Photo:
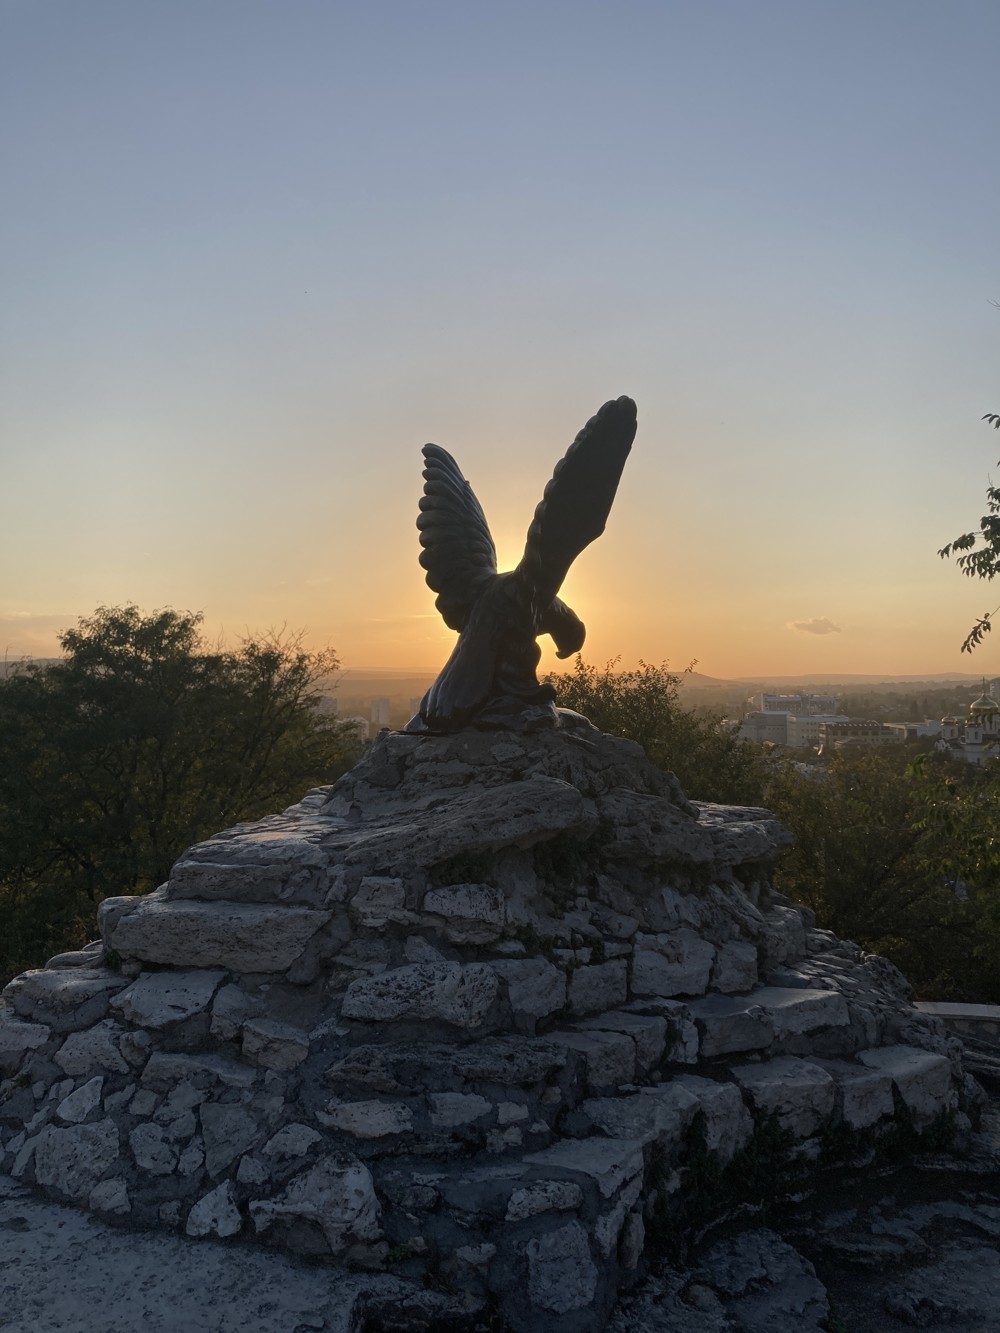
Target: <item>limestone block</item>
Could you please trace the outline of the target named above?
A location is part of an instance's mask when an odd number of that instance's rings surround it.
[[[444,954],[427,940],[419,935],[412,935],[407,938],[404,945],[404,956],[407,962],[413,963],[442,962],[446,961]]]
[[[847,1003],[840,991],[771,986],[756,989],[749,998],[765,1012],[770,1020],[776,1038],[814,1032],[822,1028],[849,1025],[850,1019]]]
[[[838,1090],[843,1123],[851,1130],[866,1129],[894,1112],[891,1076],[885,1071],[845,1061],[831,1060],[816,1060],[834,1079]]]
[[[806,952],[806,927],[800,912],[792,907],[776,904],[767,909],[764,915],[765,924],[762,945],[767,969],[801,958]]]
[[[23,973],[10,982],[2,993],[20,1016],[47,1023],[57,1033],[86,1029],[105,1016],[111,995],[128,984],[127,978],[101,968],[91,967],[48,971],[42,970]]]
[[[832,1117],[836,1101],[836,1089],[830,1074],[818,1065],[796,1057],[782,1056],[759,1064],[734,1067],[732,1073],[737,1082],[748,1094],[755,1110],[761,1113],[775,1113],[781,1125],[799,1138],[808,1138]]]
[[[441,918],[446,937],[454,943],[489,943],[500,937],[505,921],[505,905],[503,895],[494,887],[483,884],[461,884],[428,890],[423,902],[423,913]]]
[[[737,807],[711,803],[696,802],[700,817],[699,821],[711,838],[713,857],[717,864],[729,866],[752,864],[772,859],[779,850],[792,842],[792,836],[766,809],[750,807]]]
[[[908,1046],[897,1045],[861,1051],[856,1058],[864,1066],[887,1074],[909,1110],[918,1129],[924,1129],[941,1113],[952,1108],[951,1067],[946,1056]]]
[[[56,1064],[69,1076],[78,1076],[101,1071],[127,1073],[130,1067],[121,1052],[118,1042],[126,1030],[112,1019],[105,1019],[86,1030],[70,1033],[53,1057]]]
[[[274,1134],[263,1146],[262,1153],[267,1156],[283,1158],[293,1158],[306,1155],[315,1144],[321,1141],[321,1136],[312,1128],[304,1124],[295,1122],[285,1126]]]
[[[544,1150],[526,1155],[524,1161],[526,1165],[579,1173],[595,1183],[602,1197],[611,1198],[629,1181],[644,1171],[643,1142],[631,1139],[603,1138],[597,1136],[578,1140],[565,1139]]]
[[[379,1207],[370,1172],[363,1164],[352,1159],[328,1156],[292,1180],[276,1199],[251,1201],[250,1212],[258,1232],[264,1232],[279,1219],[309,1219],[321,1228],[331,1253],[340,1254],[351,1240],[366,1242],[380,1238]]]
[[[381,930],[390,923],[402,924],[411,923],[417,919],[415,914],[406,910],[406,886],[402,878],[374,877],[363,877],[350,903],[351,919],[364,928]]]
[[[625,1002],[628,998],[627,965],[623,959],[600,964],[578,967],[570,974],[568,992],[569,1009],[575,1014],[590,1014],[607,1010]]]
[[[590,1099],[584,1102],[581,1108],[603,1132],[614,1138],[635,1140],[644,1144],[655,1143],[671,1152],[681,1146],[687,1128],[700,1108],[699,1099],[689,1090],[671,1081],[629,1096]]]
[[[528,1260],[528,1297],[533,1306],[561,1315],[590,1306],[597,1292],[598,1272],[591,1256],[587,1233],[578,1221],[573,1222],[528,1242],[525,1252]]]
[[[757,948],[748,942],[732,940],[719,945],[711,979],[711,990],[725,993],[734,993],[750,991],[758,982]]]
[[[300,1065],[309,1053],[309,1036],[302,1030],[264,1018],[256,1018],[246,1021],[243,1027],[242,1053],[246,1058],[267,1069],[278,1071],[287,1071]]]
[[[492,1111],[492,1103],[484,1097],[474,1094],[448,1093],[435,1093],[428,1096],[431,1124],[436,1128],[453,1128],[468,1124],[484,1116]]]
[[[559,1180],[544,1180],[531,1183],[512,1192],[506,1208],[505,1221],[516,1222],[550,1211],[574,1211],[582,1207],[583,1197],[580,1186],[571,1181]]]
[[[66,1123],[82,1123],[93,1110],[100,1106],[104,1080],[103,1076],[95,1076],[60,1101],[56,1109],[56,1117]]]
[[[397,808],[390,816],[358,822],[325,836],[322,843],[330,852],[343,852],[349,863],[375,868],[387,875],[410,874],[415,867],[431,866],[465,855],[473,856],[512,847],[526,848],[561,833],[572,832],[584,837],[596,827],[597,820],[592,805],[569,783],[553,777],[537,776],[522,781],[449,793],[449,799],[428,810],[423,803]]]
[[[194,1175],[200,1172],[205,1162],[205,1155],[203,1141],[196,1136],[180,1154],[177,1168],[180,1175],[185,1177]]]
[[[114,1177],[98,1183],[90,1192],[87,1205],[91,1211],[119,1216],[128,1216],[131,1211],[131,1205],[125,1181],[120,1177]]]
[[[9,1009],[1,1009],[0,1014],[0,1076],[9,1077],[15,1074],[25,1056],[31,1051],[36,1050],[47,1042],[52,1035],[50,1029],[45,1025],[26,1022],[17,1018]]]
[[[251,1087],[258,1077],[258,1071],[220,1056],[210,1055],[191,1055],[156,1051],[150,1057],[141,1075],[141,1084],[157,1092],[169,1092],[178,1084],[190,1084],[205,1088],[218,1083],[228,1087],[244,1089]]]
[[[197,970],[144,973],[111,1001],[111,1009],[127,1021],[144,1028],[155,1030],[164,1028],[203,1012],[208,1008],[225,975],[222,971]]]
[[[152,1039],[149,1034],[140,1029],[130,1031],[126,1030],[119,1040],[119,1047],[123,1056],[132,1069],[137,1069],[145,1064],[150,1054],[152,1046]]]
[[[374,977],[361,978],[351,983],[346,992],[341,1012],[343,1017],[376,1022],[403,1019],[441,1021],[469,1030],[479,1028],[486,1020],[499,993],[499,981],[492,968],[483,964],[442,963],[438,964],[413,964],[391,970]]]
[[[129,1141],[137,1165],[141,1170],[153,1175],[169,1175],[176,1169],[178,1162],[178,1153],[176,1147],[171,1143],[163,1126],[151,1123],[145,1123],[137,1126],[130,1132]]]
[[[242,1227],[242,1219],[234,1197],[232,1185],[227,1180],[206,1194],[193,1205],[188,1216],[185,1228],[186,1234],[193,1237],[214,1235],[224,1238],[237,1234]]]
[[[103,959],[103,944],[99,941],[95,941],[81,949],[61,952],[49,958],[44,965],[46,969],[99,966]]]
[[[243,1156],[240,1161],[237,1169],[236,1178],[239,1183],[252,1186],[265,1184],[270,1178],[270,1168],[254,1156]]]
[[[113,1120],[106,1118],[95,1123],[75,1125],[65,1128],[47,1126],[38,1134],[34,1143],[35,1176],[37,1183],[77,1202],[85,1202],[94,1188],[118,1160],[120,1150],[118,1129]]]
[[[309,892],[328,865],[328,859],[317,844],[320,837],[340,824],[306,811],[302,803],[283,813],[221,832],[187,850],[173,867],[164,894],[170,898],[222,899],[251,902],[283,900],[288,902]]]
[[[695,1075],[684,1074],[674,1077],[673,1083],[694,1095],[705,1118],[705,1138],[706,1148],[717,1155],[726,1164],[751,1138],[753,1130],[753,1119],[738,1089],[734,1084],[718,1082]]]
[[[664,934],[637,936],[632,971],[632,990],[635,995],[670,996],[702,996],[708,987],[715,958],[715,947],[687,927]]]
[[[316,931],[330,920],[331,912],[301,907],[270,906],[226,901],[208,902],[197,900],[164,901],[152,895],[139,899],[136,908],[124,916],[105,938],[108,945],[124,957],[197,968],[219,967],[243,973],[284,971],[295,961]]]
[[[235,1158],[252,1146],[259,1136],[260,1128],[257,1119],[242,1107],[231,1104],[209,1102],[202,1104],[199,1111],[206,1156],[206,1168],[211,1176],[216,1176],[233,1162]]]
[[[637,1063],[642,1070],[647,1071],[656,1067],[664,1056],[667,1031],[667,1019],[658,1015],[645,1015],[614,1011],[585,1019],[579,1026],[584,1030],[602,1030],[623,1033],[631,1037],[635,1045]]]
[[[566,1005],[567,985],[565,973],[543,958],[501,960],[490,964],[498,977],[506,983],[515,1025],[519,1030],[532,1032],[536,1022],[562,1009]]]
[[[621,1032],[591,1031],[561,1031],[558,1035],[559,1041],[567,1047],[583,1054],[586,1067],[586,1083],[588,1090],[595,1091],[631,1082],[635,1076],[635,1044],[630,1037]]]
[[[598,815],[612,832],[602,847],[603,854],[610,858],[642,863],[653,862],[686,866],[707,864],[713,857],[712,838],[703,826],[665,796],[645,794],[621,786],[597,798]]]
[[[404,1103],[373,1100],[352,1102],[331,1101],[325,1111],[316,1116],[320,1123],[365,1140],[382,1138],[407,1132],[412,1128],[412,1113]]]
[[[624,1188],[609,1210],[597,1219],[593,1229],[593,1237],[601,1256],[606,1260],[610,1258],[617,1246],[628,1212],[638,1200],[642,1189],[642,1179],[637,1176]]]
[[[212,1006],[210,1031],[212,1036],[226,1041],[235,1040],[238,1036],[243,1024],[247,1019],[259,1016],[263,1010],[263,1004],[257,997],[249,995],[241,986],[231,983],[224,986],[216,993]]]
[[[151,1117],[156,1109],[160,1099],[157,1094],[147,1089],[140,1089],[134,1093],[129,1103],[129,1110],[131,1114],[139,1118],[144,1119]]]
[[[770,1018],[752,997],[741,998],[719,995],[710,995],[689,1004],[688,1008],[698,1027],[700,1055],[706,1058],[763,1049],[772,1043],[774,1034]]]

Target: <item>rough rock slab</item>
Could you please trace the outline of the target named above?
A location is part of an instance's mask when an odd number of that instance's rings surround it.
[[[759,1050],[770,1046],[774,1038],[774,1030],[769,1016],[754,1000],[752,995],[740,998],[713,994],[689,1003],[688,1009],[698,1028],[700,1054],[706,1058]]]
[[[111,1001],[111,1010],[135,1025],[156,1030],[187,1019],[207,1009],[226,974],[220,971],[194,970],[178,970],[143,974]]]
[[[700,1108],[699,1099],[692,1091],[674,1083],[667,1083],[629,1096],[596,1098],[585,1101],[580,1108],[600,1130],[614,1138],[636,1140],[644,1144],[655,1143],[671,1149],[679,1145],[687,1128]]]
[[[487,1018],[498,996],[500,983],[492,968],[484,964],[441,963],[437,964],[414,964],[353,982],[347,989],[341,1012],[344,1018],[373,1022],[400,1020],[438,1021],[466,1029],[478,1029]]]
[[[411,874],[415,867],[436,865],[461,856],[473,856],[513,846],[525,848],[568,831],[583,837],[597,825],[597,814],[576,788],[556,778],[539,776],[502,786],[461,792],[434,809],[394,811],[392,817],[361,822],[342,832],[333,832],[321,843],[326,851],[342,855],[349,864],[361,864],[381,874]]]
[[[204,902],[197,900],[167,901],[153,895],[134,900],[135,905],[105,935],[107,945],[122,956],[183,967],[209,968],[218,967],[244,973],[284,971],[297,959],[312,936],[330,919],[330,912],[300,907],[281,907],[232,902]]]
[[[277,1198],[250,1202],[250,1213],[259,1232],[267,1231],[279,1219],[303,1219],[314,1222],[321,1228],[332,1255],[342,1252],[350,1240],[371,1241],[380,1237],[379,1208],[370,1173],[363,1163],[326,1156],[303,1174],[295,1177]]]
[[[775,1113],[783,1128],[790,1130],[798,1138],[807,1138],[816,1132],[833,1115],[836,1099],[835,1083],[829,1073],[818,1065],[793,1057],[779,1057],[759,1064],[739,1066],[732,1069],[733,1076],[750,1097],[756,1110],[762,1114]]]
[[[860,1063],[870,1068],[882,1071],[891,1077],[897,1090],[913,1116],[918,1127],[924,1127],[949,1108],[951,1075],[949,1062],[945,1056],[912,1047],[898,1045],[863,1051],[857,1057]]]
[[[2,1009],[0,1013],[0,1076],[7,1077],[15,1073],[26,1055],[46,1043],[51,1038],[51,1031],[46,1025],[27,1022],[18,1018],[8,1009]]]
[[[728,1310],[733,1307],[740,1333],[820,1333],[830,1313],[827,1295],[811,1264],[774,1232],[763,1230],[742,1234],[719,1242],[709,1250],[695,1274],[703,1283],[710,1284]]]
[[[751,998],[753,1003],[760,1006],[770,1019],[776,1038],[809,1033],[831,1026],[845,1026],[851,1021],[847,1004],[840,991],[770,986],[754,989]]]
[[[625,1182],[643,1171],[643,1145],[641,1140],[592,1137],[584,1140],[565,1140],[547,1149],[526,1156],[524,1160],[527,1165],[578,1173],[594,1180],[603,1197],[611,1198]]]

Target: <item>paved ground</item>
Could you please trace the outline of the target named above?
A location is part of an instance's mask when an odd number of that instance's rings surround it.
[[[992,1113],[972,1160],[926,1159],[916,1168],[834,1184],[817,1199],[757,1224],[733,1226],[706,1241],[684,1272],[665,1270],[624,1301],[608,1333],[901,1333],[917,1328],[936,1333],[1000,1333],[1000,1113]],[[0,1330],[7,1333],[357,1333],[391,1327],[376,1311],[380,1299],[398,1304],[408,1290],[390,1275],[337,1276],[329,1268],[239,1243],[195,1242],[168,1233],[124,1231],[43,1199],[8,1178],[0,1176]],[[393,1327],[472,1333],[475,1321],[437,1313],[433,1294],[409,1291],[407,1316]]]

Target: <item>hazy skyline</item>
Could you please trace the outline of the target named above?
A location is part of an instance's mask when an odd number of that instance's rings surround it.
[[[203,610],[210,634],[286,624],[336,648],[346,667],[438,669],[452,645],[416,560],[421,444],[432,439],[453,453],[478,494],[506,568],[517,562],[534,506],[565,447],[603,400],[626,392],[638,401],[640,430],[604,537],[579,558],[562,593],[588,624],[587,660],[697,662],[707,675],[998,672],[1000,640],[963,657],[958,648],[973,619],[1000,601],[997,590],[963,579],[935,550],[976,523],[1000,440],[979,418],[1000,408],[1000,270],[995,69],[1000,10],[993,1],[841,0],[469,4],[173,0],[173,4],[0,0],[0,278],[5,296],[0,322],[0,653],[54,655],[57,633],[102,603]]]

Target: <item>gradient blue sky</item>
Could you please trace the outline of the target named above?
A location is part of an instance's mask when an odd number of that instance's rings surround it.
[[[516,562],[532,510],[560,453],[603,399],[627,392],[639,401],[639,433],[605,537],[581,557],[563,592],[590,625],[586,657],[698,663],[709,674],[998,670],[1000,644],[960,657],[967,624],[1000,597],[937,559],[936,548],[975,522],[1000,440],[979,418],[1000,408],[1000,204],[997,0],[749,0],[342,4],[334,0],[0,0],[0,341],[0,651],[54,654],[57,632],[102,602],[201,610],[213,635],[287,624],[337,648],[347,666],[438,667],[451,647],[415,560],[421,443],[433,439],[453,452],[478,492],[507,565]]]

